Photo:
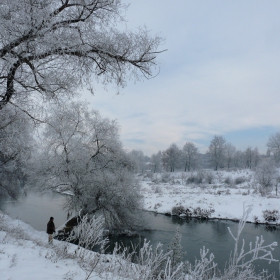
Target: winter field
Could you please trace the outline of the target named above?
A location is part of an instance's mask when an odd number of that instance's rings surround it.
[[[252,211],[248,217],[247,222],[269,223],[274,224],[279,223],[280,200],[280,196],[276,195],[275,186],[271,186],[264,195],[260,194],[260,186],[256,180],[254,171],[250,170],[222,171],[215,171],[209,170],[196,172],[158,173],[139,176],[141,188],[141,192],[144,197],[144,209],[150,211],[166,214],[179,215],[183,217],[189,214],[186,209],[194,216],[203,216],[204,213],[210,218],[239,220],[242,216],[243,210],[243,205],[247,206],[252,205]]]

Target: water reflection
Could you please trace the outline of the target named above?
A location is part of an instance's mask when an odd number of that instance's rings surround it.
[[[132,243],[136,246],[143,243],[143,239],[146,238],[154,247],[159,242],[163,244],[163,248],[166,249],[174,236],[177,227],[179,226],[182,237],[182,243],[183,251],[186,252],[185,259],[186,259],[193,263],[200,257],[199,251],[203,246],[215,255],[215,260],[218,264],[220,269],[223,269],[228,261],[231,253],[234,248],[234,241],[228,230],[230,228],[234,236],[237,235],[238,223],[229,221],[203,221],[192,219],[194,220],[185,220],[175,217],[169,217],[162,215],[158,215],[144,212],[143,214],[148,222],[152,231],[144,231],[140,232],[140,236],[131,238],[123,237],[113,237],[111,240],[111,246],[113,247],[114,242],[120,242],[128,246]],[[256,237],[262,235],[265,240],[265,244],[269,244],[276,241],[280,244],[279,227],[271,226],[257,225],[248,223],[245,226],[241,236],[241,241],[245,239],[245,250],[249,250],[249,242],[255,243]],[[279,278],[279,263],[273,263],[269,264],[265,261],[255,262],[256,269],[257,271],[268,270],[275,273],[275,277]],[[272,252],[275,259],[280,259],[280,251],[278,247]]]
[[[40,231],[46,231],[46,225],[52,215],[56,226],[57,227],[65,223],[67,217],[67,213],[63,210],[64,200],[64,196],[56,193],[47,193],[43,195],[33,192],[31,192],[26,195],[23,194],[16,202],[0,196],[0,210],[8,214],[13,218],[20,219],[29,224],[36,229]]]

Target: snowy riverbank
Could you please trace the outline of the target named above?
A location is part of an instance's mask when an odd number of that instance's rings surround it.
[[[140,176],[141,193],[144,197],[144,209],[150,211],[166,214],[167,213],[171,214],[173,207],[178,207],[182,206],[181,208],[193,210],[199,207],[206,210],[215,210],[211,214],[211,218],[238,220],[242,217],[243,209],[243,205],[247,206],[252,205],[252,211],[246,221],[253,222],[275,224],[280,224],[280,219],[279,215],[280,209],[280,196],[276,196],[273,188],[270,194],[263,196],[258,192],[258,187],[254,177],[254,172],[250,170],[242,170],[238,171],[206,171],[213,173],[210,185],[207,181],[207,173],[201,183],[189,183],[193,177],[197,180],[197,173],[184,173],[184,172],[160,174],[152,174],[149,176]],[[265,211],[274,211],[275,220],[266,220]]]
[[[80,248],[76,245],[61,241],[54,240],[52,245],[48,244],[48,237],[47,233],[36,230],[29,225],[19,220],[13,219],[6,215],[0,212],[0,279],[7,280],[36,280],[77,280],[86,279],[97,280],[106,279],[117,280],[132,279],[125,268],[129,267],[131,274],[138,274],[134,270],[135,266],[115,255],[105,255]]]
[[[1,214],[0,239],[0,263],[1,279],[17,280],[20,279],[24,280],[37,279],[50,279],[54,280],[59,279],[85,279],[87,273],[78,265],[78,259],[68,258],[59,258],[56,252],[62,246],[62,242],[55,240],[53,242],[53,248],[47,242],[48,238],[47,234],[44,232],[37,231],[30,226],[19,220],[14,220],[6,215]],[[74,249],[75,245],[68,244]],[[96,280],[101,279],[96,276]]]

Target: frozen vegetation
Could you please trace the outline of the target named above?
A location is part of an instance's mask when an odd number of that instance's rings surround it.
[[[280,198],[276,193],[276,189],[277,183],[268,187],[264,195],[263,188],[257,180],[255,171],[249,170],[223,171],[203,170],[191,172],[153,173],[139,176],[141,183],[141,192],[144,196],[144,210],[153,211],[160,213],[174,215],[178,215],[184,218],[186,217],[211,218],[239,220],[242,215],[243,205],[252,205],[252,210],[250,214],[247,218],[247,222],[278,224],[280,218],[279,214],[280,208]]]

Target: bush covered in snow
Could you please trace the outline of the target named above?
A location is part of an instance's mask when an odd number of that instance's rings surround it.
[[[207,172],[203,170],[200,170],[195,173],[191,173],[188,177],[186,181],[187,184],[201,184],[205,182],[209,184],[211,184],[213,182],[214,178],[214,176],[212,172]]]
[[[232,185],[233,184],[233,180],[231,176],[227,176],[224,180],[224,183],[228,185]]]
[[[174,206],[171,211],[172,216],[173,215],[180,216],[181,214],[185,214],[185,209],[184,207],[180,205],[181,206]]]
[[[211,184],[215,183],[214,182],[215,177],[213,173],[214,172],[208,171],[206,171],[205,174],[205,179],[206,183]]]
[[[215,212],[215,210],[213,209],[203,209],[199,207],[194,208],[190,207],[186,207],[186,208],[181,205],[180,205],[172,208],[172,210],[171,214],[176,216],[185,217],[192,217],[202,219],[207,219],[211,217],[211,214]]]
[[[215,210],[213,209],[203,209],[199,207],[198,207],[193,210],[193,216],[199,218],[203,219],[207,219],[211,217],[211,214],[215,212]]]
[[[265,220],[265,221],[270,222],[277,222],[279,220],[280,214],[279,216],[279,211],[277,210],[267,210],[263,211],[263,216]]]
[[[187,177],[186,184],[190,184],[195,183],[197,182],[197,178],[195,174],[191,174],[188,178]]]
[[[159,177],[160,182],[164,183],[168,183],[171,179],[171,177],[170,173],[166,172],[164,172],[163,174],[162,172],[160,179]]]
[[[241,184],[246,182],[246,178],[242,176],[239,176],[234,179],[234,184],[237,185]]]

